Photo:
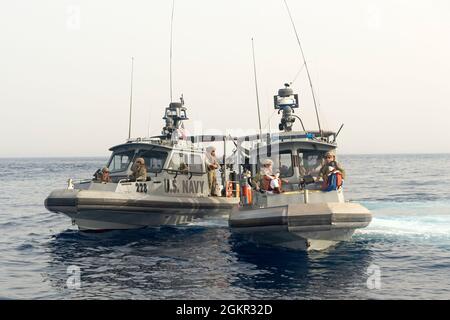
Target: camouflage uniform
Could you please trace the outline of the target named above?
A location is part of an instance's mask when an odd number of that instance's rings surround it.
[[[147,179],[147,170],[144,164],[139,166],[135,166],[132,170],[133,170],[132,173],[133,180],[138,181],[146,181]]]
[[[213,151],[215,151],[215,147],[210,146],[205,150],[207,151],[205,159],[207,172],[208,180],[208,186],[210,191],[210,195],[213,196],[219,196],[216,192],[217,185],[218,185],[216,173],[216,168],[218,168],[219,164],[216,157],[210,153]]]
[[[208,184],[211,196],[217,196],[216,191],[217,184],[216,170],[214,169],[208,169]]]
[[[260,190],[262,185],[262,181],[263,175],[259,172],[254,176],[256,177],[251,178],[251,181],[254,186],[256,190]]]

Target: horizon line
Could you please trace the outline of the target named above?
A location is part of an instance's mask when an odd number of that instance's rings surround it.
[[[0,154],[0,159],[54,159],[71,158],[75,159],[86,158],[109,158],[110,154],[108,155],[84,155],[80,156],[66,155],[42,156],[27,155],[25,156],[1,156]],[[450,152],[431,152],[417,153],[411,152],[391,153],[381,152],[379,153],[340,153],[339,156],[356,155],[414,155],[450,155]]]

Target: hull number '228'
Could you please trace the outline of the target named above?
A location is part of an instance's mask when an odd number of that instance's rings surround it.
[[[136,192],[143,193],[147,193],[148,191],[147,184],[145,183],[137,183],[135,184],[136,188]]]

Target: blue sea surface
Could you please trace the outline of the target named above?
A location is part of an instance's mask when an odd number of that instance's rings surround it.
[[[46,211],[43,202],[52,189],[65,187],[68,178],[89,178],[106,160],[101,158],[21,159],[0,159],[0,298],[7,299],[422,299],[450,299],[450,155],[348,155],[339,157],[348,174],[345,184],[346,199],[360,202],[373,212],[374,218],[369,227],[356,232],[351,241],[342,243],[325,251],[309,253],[257,246],[231,233],[226,221],[220,220],[180,227],[170,227],[100,233],[80,233],[66,216]],[[73,288],[67,282],[71,275],[68,271],[72,265],[80,270],[80,288]]]

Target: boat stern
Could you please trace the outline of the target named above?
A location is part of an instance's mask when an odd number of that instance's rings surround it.
[[[291,204],[282,206],[261,208],[238,208],[234,210],[230,217],[229,223],[234,233],[248,235],[253,241],[292,249],[309,250],[323,250],[340,242],[350,240],[356,229],[367,227],[372,219],[372,214],[368,209],[357,203],[343,202],[335,202],[331,203],[299,204]]]

